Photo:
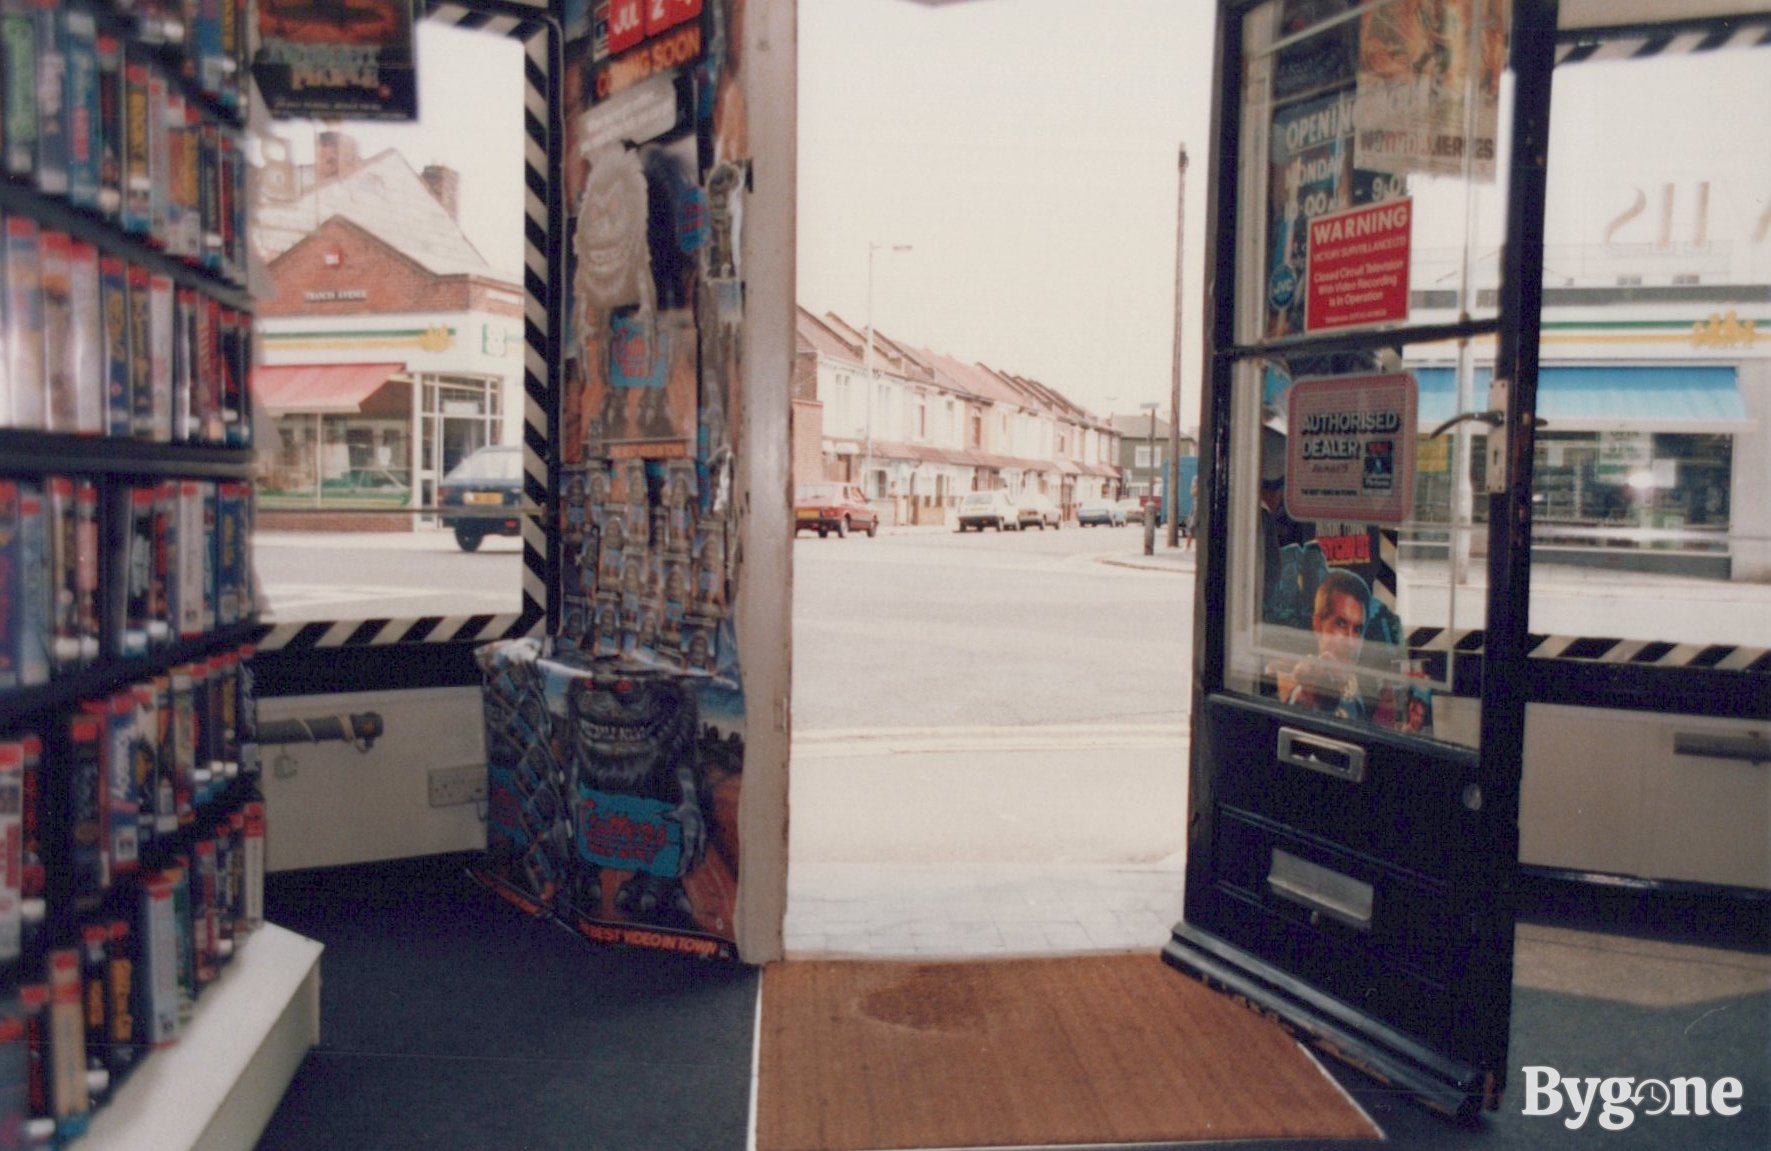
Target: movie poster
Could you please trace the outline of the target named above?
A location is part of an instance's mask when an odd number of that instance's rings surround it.
[[[741,410],[743,291],[740,233],[748,174],[742,101],[736,97],[740,0],[676,0],[655,4],[613,0],[568,13],[567,84],[568,316],[560,407],[561,446],[559,625],[552,637],[494,644],[483,651],[491,813],[482,879],[523,908],[559,919],[587,939],[716,957],[734,958],[738,797],[743,770],[744,712],[733,614],[739,578],[738,520],[733,491]]]
[[[1500,86],[1507,55],[1511,0],[1393,0],[1367,10],[1360,19],[1358,63],[1356,161],[1361,170],[1395,174],[1465,175],[1481,183],[1494,180]]]
[[[1354,102],[1351,91],[1341,91],[1294,103],[1276,112],[1272,124],[1269,183],[1270,213],[1268,260],[1266,336],[1273,338],[1301,335],[1305,330],[1305,276],[1308,259],[1308,221],[1350,206],[1353,202],[1354,174],[1353,156]]]
[[[252,66],[267,112],[274,118],[409,120],[417,119],[417,93],[411,0],[258,0],[259,45]]]
[[[1327,91],[1340,90],[1352,84],[1357,73],[1359,19],[1345,17],[1359,7],[1362,0],[1284,0],[1280,16],[1279,39],[1289,42],[1275,53],[1271,98],[1278,104]]]
[[[1414,401],[1411,376],[1339,377],[1293,382],[1274,372],[1266,407],[1287,417],[1270,419],[1261,430],[1261,482],[1257,548],[1260,559],[1257,643],[1265,655],[1265,688],[1282,702],[1339,719],[1423,735],[1431,734],[1431,689],[1422,669],[1409,660],[1404,623],[1397,611],[1397,522],[1411,514]],[[1290,474],[1300,466],[1310,472],[1308,480]],[[1308,518],[1325,512],[1356,518]]]
[[[476,872],[500,893],[532,914],[556,917],[591,941],[629,944],[707,958],[732,959],[738,865],[737,806],[744,746],[743,706],[737,690],[716,680],[622,671],[584,653],[555,653],[550,642],[524,638],[481,648],[488,760],[487,853]]]

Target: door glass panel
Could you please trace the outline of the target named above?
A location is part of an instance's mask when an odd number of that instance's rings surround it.
[[[1460,636],[1482,624],[1484,587],[1475,561],[1486,533],[1475,521],[1468,422],[1431,435],[1453,413],[1486,407],[1486,390],[1451,385],[1443,398],[1421,393],[1420,378],[1449,356],[1456,377],[1455,350],[1419,344],[1404,350],[1248,360],[1238,365],[1232,401],[1235,469],[1230,477],[1231,523],[1227,688],[1356,725],[1476,747],[1478,701],[1461,694],[1453,651]]]
[[[1404,0],[1362,4],[1355,0],[1274,0],[1254,10],[1245,24],[1237,243],[1237,344],[1254,345],[1360,328],[1384,329],[1496,316],[1504,207],[1498,157],[1504,156],[1508,0],[1454,0],[1429,6]]]
[[[1771,108],[1771,71],[1763,51],[1723,51],[1580,63],[1556,69],[1546,212],[1542,357],[1536,410],[1546,423],[1536,439],[1531,630],[1577,643],[1577,657],[1632,659],[1641,643],[1606,647],[1604,640],[1771,647],[1771,364],[1765,334],[1771,254],[1765,195],[1771,187],[1771,118],[1726,115],[1725,108]],[[1714,109],[1719,115],[1692,117],[1693,108]]]

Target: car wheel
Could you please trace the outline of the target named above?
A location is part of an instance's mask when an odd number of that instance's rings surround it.
[[[829,529],[821,527],[818,530],[818,534],[819,538],[827,538]]]
[[[845,517],[837,523],[837,534],[839,538],[845,538],[849,535],[850,523],[848,517]]]
[[[995,520],[995,530],[1000,533],[1004,530],[1004,523],[1001,519]]]
[[[454,531],[455,540],[462,551],[473,552],[479,548],[484,538],[484,534],[478,531],[461,526],[455,526]]]
[[[870,522],[866,530],[867,538],[874,538],[876,537],[879,524],[877,519]]]

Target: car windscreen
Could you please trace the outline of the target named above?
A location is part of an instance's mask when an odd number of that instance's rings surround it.
[[[964,501],[964,506],[991,506],[996,502],[995,493],[983,492],[969,494]]]
[[[482,450],[465,459],[444,477],[444,482],[514,481],[520,478],[521,468],[521,458],[520,451],[513,449]]]
[[[837,490],[835,485],[823,484],[802,485],[797,489],[796,501],[821,501],[829,502],[837,500]]]

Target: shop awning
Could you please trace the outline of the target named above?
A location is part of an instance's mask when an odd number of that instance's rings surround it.
[[[1738,386],[1735,367],[1726,365],[1544,366],[1539,373],[1537,412],[1551,432],[1632,430],[1668,433],[1735,433],[1751,427]],[[1454,375],[1452,368],[1416,368],[1419,385],[1418,418],[1422,430],[1429,430],[1450,417],[1455,408]],[[1491,370],[1483,366],[1475,372],[1475,404],[1479,408],[1486,406]]]
[[[355,414],[361,412],[365,402],[390,381],[391,377],[405,373],[405,365],[401,363],[294,365],[258,366],[252,372],[252,386],[272,417],[290,414]]]

